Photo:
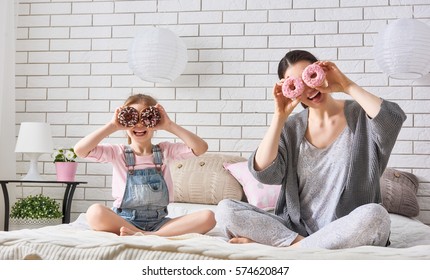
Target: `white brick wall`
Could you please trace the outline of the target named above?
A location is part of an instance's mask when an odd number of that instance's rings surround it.
[[[109,120],[114,109],[132,92],[146,92],[155,96],[167,109],[172,119],[206,139],[212,152],[223,152],[247,156],[256,148],[270,121],[272,112],[271,87],[276,80],[277,62],[290,49],[301,48],[309,50],[322,59],[333,60],[352,79],[381,97],[398,102],[408,116],[390,160],[390,166],[412,171],[420,178],[419,202],[422,209],[419,218],[430,225],[430,75],[418,81],[390,80],[380,71],[373,58],[373,42],[379,30],[389,22],[398,18],[415,17],[430,25],[430,2],[421,0],[402,1],[334,0],[327,1],[295,0],[217,0],[148,0],[124,1],[120,0],[74,1],[22,0],[19,9],[16,49],[16,101],[17,125],[24,121],[46,121],[51,123],[56,146],[73,146],[76,141]],[[144,82],[132,74],[127,64],[127,48],[134,35],[151,25],[161,25],[172,30],[182,37],[188,48],[189,62],[183,75],[171,84],[165,85]],[[99,202],[111,205],[110,189],[111,175],[110,165],[80,162],[77,179],[89,182],[76,190],[72,211],[72,218],[85,211],[91,203]],[[43,187],[25,186],[19,189],[19,195],[42,191],[61,200],[63,188],[59,187]],[[49,154],[41,158],[40,168],[46,178],[55,178],[55,170]],[[19,176],[27,171],[28,159],[17,154]],[[119,143],[124,142],[124,133],[116,133],[105,141]],[[174,141],[174,136],[159,132],[156,141],[166,140]]]

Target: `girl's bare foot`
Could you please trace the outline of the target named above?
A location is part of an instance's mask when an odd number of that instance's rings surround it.
[[[130,236],[135,234],[139,231],[135,231],[123,226],[123,227],[120,228],[120,236]]]
[[[250,243],[255,243],[254,241],[248,238],[244,237],[234,237],[229,240],[229,243],[241,244]]]

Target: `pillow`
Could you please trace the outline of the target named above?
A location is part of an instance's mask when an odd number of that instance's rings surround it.
[[[274,208],[276,204],[280,191],[281,185],[270,185],[264,184],[256,180],[251,173],[248,168],[248,164],[246,161],[232,164],[230,163],[224,163],[224,167],[233,175],[242,186],[248,202],[253,205],[265,210],[269,210]]]
[[[174,190],[174,201],[179,202],[203,204],[211,204],[216,205],[220,201],[226,198],[241,200],[244,195],[241,185],[223,167],[223,162],[229,162],[233,163],[246,160],[245,158],[237,156],[222,154],[205,154],[198,157],[194,157],[189,159],[175,161],[171,163],[170,168]]]
[[[418,179],[415,175],[411,173],[390,168],[386,168],[380,180],[382,203],[389,213],[394,213],[409,217],[416,217],[419,213],[419,207],[416,195],[419,183]]]

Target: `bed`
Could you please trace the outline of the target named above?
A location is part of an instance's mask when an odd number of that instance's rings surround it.
[[[259,244],[230,244],[217,226],[206,235],[188,234],[168,238],[153,236],[138,235],[121,237],[110,233],[89,230],[84,213],[80,214],[76,220],[69,224],[64,224],[35,229],[25,229],[0,233],[0,259],[6,260],[25,259],[69,260],[200,260],[265,260],[350,259],[358,260],[367,259],[408,259],[419,260],[430,259],[430,227],[412,217],[417,210],[407,195],[416,191],[414,179],[410,174],[394,170],[389,170],[393,172],[382,178],[387,182],[383,199],[390,214],[391,222],[391,245],[387,247],[364,246],[355,248],[338,250],[317,249],[276,248]],[[210,209],[215,211],[217,202],[226,197],[241,199],[270,211],[274,200],[270,194],[279,191],[279,186],[258,185],[246,172],[244,158],[227,155],[207,155],[201,158],[172,163],[172,171],[175,187],[175,202],[169,205],[169,216],[174,217],[202,209]],[[262,192],[266,193],[264,201],[255,199],[261,196]],[[258,192],[252,193],[257,188]]]

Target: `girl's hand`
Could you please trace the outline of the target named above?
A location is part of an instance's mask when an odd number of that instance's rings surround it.
[[[157,103],[154,107],[158,109],[161,117],[160,122],[152,129],[155,130],[168,130],[168,129],[171,125],[173,122],[169,117],[163,106],[161,104]]]
[[[130,127],[126,127],[121,125],[118,120],[118,116],[122,108],[126,107],[125,106],[121,106],[117,108],[116,108],[113,116],[110,122],[108,123],[116,130],[127,130],[131,129]]]
[[[355,83],[350,80],[333,62],[327,61],[319,61],[315,63],[322,67],[326,74],[326,79],[327,81],[326,86],[316,87],[316,89],[323,93],[342,92],[349,94],[349,90]]]
[[[275,104],[275,109],[274,114],[283,120],[286,120],[290,114],[291,114],[294,109],[300,102],[300,97],[293,100],[284,96],[282,92],[282,85],[284,81],[284,79],[282,79],[274,85],[273,89],[273,93]]]

